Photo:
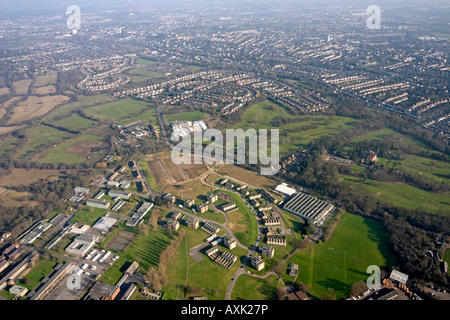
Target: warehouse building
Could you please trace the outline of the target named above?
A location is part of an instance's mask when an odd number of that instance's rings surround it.
[[[66,252],[76,255],[80,256],[84,256],[87,252],[95,243],[95,239],[89,236],[82,234],[78,236],[77,236],[73,242],[66,248]]]
[[[91,228],[106,232],[116,223],[117,219],[112,218],[105,216],[103,217],[101,217]]]
[[[283,208],[288,211],[303,218],[307,219],[311,221],[315,224],[319,225],[323,222],[325,217],[334,207],[333,205],[327,202],[307,194],[300,192],[286,202]]]
[[[107,209],[110,207],[110,203],[109,202],[105,200],[90,199],[86,201],[87,206],[94,207],[102,209]]]

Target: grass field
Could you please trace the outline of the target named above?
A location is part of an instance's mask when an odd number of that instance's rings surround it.
[[[145,65],[154,65],[158,64],[158,62],[153,60],[145,59],[141,59],[143,58],[136,60],[137,65],[138,64]]]
[[[16,147],[19,143],[21,141],[17,138],[13,136],[10,136],[4,140],[0,142],[0,156],[5,156],[16,151]]]
[[[115,284],[121,277],[128,266],[134,261],[138,261],[141,274],[146,274],[150,267],[157,267],[160,255],[169,244],[172,239],[172,237],[166,228],[157,227],[157,229],[149,232],[147,236],[140,234],[136,236],[132,244],[127,248],[125,252],[115,252],[121,256],[102,276],[100,280],[110,284]]]
[[[257,130],[265,128],[268,129],[280,129],[280,152],[282,154],[296,151],[299,147],[308,145],[310,142],[323,136],[339,134],[343,130],[350,128],[357,120],[349,117],[329,116],[318,115],[296,116],[292,115],[287,109],[267,100],[250,106],[245,112],[241,123],[231,126],[231,130],[240,128],[244,130],[251,128]],[[275,127],[274,118],[277,116],[299,120],[295,122]]]
[[[23,278],[18,282],[18,284],[25,287],[30,290],[33,290],[40,283],[43,278],[47,276],[52,272],[53,268],[56,264],[56,262],[48,261],[47,261],[40,259],[35,267]]]
[[[139,114],[152,105],[148,103],[143,101],[139,101],[130,98],[118,101],[87,108],[83,110],[91,117],[96,118],[100,120],[123,120],[127,118],[132,118]]]
[[[95,136],[91,135],[83,135],[62,143],[56,146],[51,148],[43,154],[44,157],[38,161],[45,163],[67,163],[71,164],[80,163],[86,161],[86,156],[90,154],[90,149],[92,145],[102,140],[102,137]]]
[[[352,284],[361,280],[366,281],[369,275],[366,271],[368,266],[376,265],[381,268],[398,263],[389,246],[389,239],[380,222],[361,216],[345,213],[341,217],[330,239],[326,243],[313,244],[307,249],[297,252],[287,263],[293,262],[299,265],[299,273],[297,281],[308,284],[311,294],[322,299],[327,293],[331,297],[335,294],[338,299],[348,296]],[[282,276],[287,282],[295,279],[286,274]]]
[[[13,82],[13,88],[16,94],[20,95],[24,95],[28,93],[29,86],[31,85],[32,81],[31,79],[24,79],[26,80],[22,80]]]
[[[238,278],[232,293],[231,298],[233,300],[274,300],[276,296],[276,290],[278,286],[282,286],[278,279],[275,275],[271,275],[263,279],[255,278],[249,275],[245,274]]]
[[[192,121],[205,119],[206,113],[199,111],[194,111],[190,112],[183,112],[165,115],[166,120],[170,122],[177,121]]]
[[[38,117],[42,116],[50,111],[57,106],[69,101],[68,96],[58,95],[53,96],[46,96],[42,97],[34,96],[30,96],[24,101],[19,102],[14,108],[12,116],[8,123],[15,123],[24,121],[32,119]]]
[[[149,108],[138,115],[124,120],[118,121],[117,125],[126,125],[133,122],[141,120],[148,124],[152,123],[151,124],[156,127],[159,128],[159,123],[157,117],[157,113],[156,108],[152,107]],[[160,128],[159,131],[161,131]]]
[[[252,245],[256,240],[258,233],[258,227],[256,219],[254,215],[251,210],[247,207],[240,197],[233,193],[228,191],[221,191],[228,194],[232,198],[232,202],[234,202],[238,208],[238,210],[234,212],[228,214],[229,219],[229,223],[228,225],[235,235],[239,242],[247,246]]]
[[[234,165],[225,164],[220,167],[216,172],[223,175],[229,176],[249,184],[258,188],[265,188],[269,189],[276,186],[277,182],[269,177],[260,175],[252,171],[250,171]],[[215,176],[211,176],[211,179],[214,179]]]
[[[91,207],[90,207],[86,205],[86,206],[75,214],[69,221],[75,223],[81,222],[85,224],[87,224],[91,226],[101,217],[105,215],[108,211],[109,210]]]
[[[404,183],[397,183],[381,182],[368,179],[363,182],[358,178],[341,175],[344,180],[344,184],[354,188],[356,188],[365,194],[375,196],[379,202],[396,207],[401,207],[412,210],[424,211],[435,214],[446,215],[450,214],[450,194],[438,194],[426,191]]]
[[[34,86],[37,87],[42,87],[44,86],[56,84],[57,82],[58,73],[54,72],[50,72],[45,74],[37,76],[36,79]]]
[[[67,132],[62,131],[45,126],[41,125],[36,126],[32,127],[27,131],[28,142],[19,150],[18,155],[19,157],[24,158],[31,153],[42,147],[47,146],[58,143],[67,138],[73,137],[73,135]]]
[[[145,161],[140,161],[140,166],[142,170],[146,180],[151,190],[158,191],[159,191],[162,189],[157,186],[156,181],[151,171],[147,162]]]
[[[77,131],[86,129],[95,125],[97,123],[96,122],[89,119],[83,118],[76,114],[75,114],[70,115],[70,116],[57,121],[52,122],[53,125],[60,127],[67,128],[67,129]]]
[[[128,71],[125,73],[131,76],[131,81],[135,83],[135,82],[139,82],[152,78],[166,78],[166,76],[162,73],[148,70],[138,69],[133,69]]]
[[[105,94],[89,96],[77,95],[77,101],[64,105],[55,109],[45,116],[43,118],[44,121],[50,121],[48,122],[54,121],[57,117],[59,118],[69,116],[73,112],[82,109],[82,108],[101,104],[105,104],[110,102],[117,101],[117,99]]]

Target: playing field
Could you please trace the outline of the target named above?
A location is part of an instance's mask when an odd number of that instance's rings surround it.
[[[121,231],[108,243],[107,248],[108,248],[115,251],[120,251],[124,252],[127,248],[132,242],[135,236],[135,234],[131,232],[125,231]]]
[[[76,114],[73,114],[68,117],[66,117],[60,120],[52,122],[53,125],[60,127],[67,128],[67,129],[77,131],[86,129],[96,124],[96,122],[89,119],[83,118]]]
[[[127,118],[131,118],[137,115],[153,105],[143,101],[138,101],[130,98],[121,100],[84,109],[84,112],[91,117],[101,120],[119,120]]]
[[[294,255],[287,263],[292,262],[299,265],[298,281],[309,285],[310,293],[317,297],[323,298],[327,293],[331,298],[334,294],[339,299],[348,295],[352,284],[361,280],[366,281],[369,276],[366,271],[369,266],[376,265],[382,268],[396,263],[396,259],[389,247],[389,239],[380,222],[356,215],[345,213],[336,227],[332,236],[326,243],[312,244],[310,248],[301,251]],[[294,278],[284,274],[283,278],[292,281]]]

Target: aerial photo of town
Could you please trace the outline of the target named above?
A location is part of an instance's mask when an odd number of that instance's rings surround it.
[[[450,300],[450,125],[450,5],[449,1],[401,0],[272,1],[260,0],[169,0],[2,1],[0,24],[0,300],[142,300],[149,307],[172,300],[190,302],[189,309],[176,309],[176,314],[210,312],[193,309],[196,303],[216,301],[282,301],[297,308],[316,300],[416,300]]]

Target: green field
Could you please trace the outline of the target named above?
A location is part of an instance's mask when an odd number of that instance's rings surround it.
[[[193,111],[191,112],[183,112],[165,115],[166,120],[170,122],[177,121],[192,121],[205,119],[206,114],[204,112],[198,111]]]
[[[108,211],[109,210],[91,207],[90,207],[86,205],[83,209],[79,210],[69,221],[75,223],[81,222],[85,224],[87,224],[91,226],[101,217],[105,215]]]
[[[17,138],[13,136],[10,136],[4,140],[0,142],[0,156],[6,156],[11,153],[15,151],[16,151],[16,147],[19,143],[21,141]]]
[[[102,276],[100,280],[101,281],[111,284],[115,284],[122,276],[124,271],[133,261],[137,261],[141,270],[140,273],[145,275],[150,267],[157,267],[160,255],[169,244],[172,239],[172,237],[166,228],[157,227],[157,229],[149,232],[147,236],[140,234],[137,235],[134,240],[124,252],[116,252],[120,257]]]
[[[230,220],[232,222],[245,226],[245,231],[238,231],[234,232],[235,235],[239,242],[247,246],[251,246],[256,240],[258,233],[258,227],[256,219],[253,213],[245,204],[238,195],[234,193],[229,191],[222,190],[220,191],[227,194],[232,198],[232,202],[234,202],[238,208],[238,212],[242,214],[243,220],[234,221]],[[232,214],[233,212],[229,213]]]
[[[257,130],[265,128],[268,129],[280,129],[280,154],[288,153],[297,151],[300,147],[305,146],[317,139],[323,136],[339,134],[340,132],[353,126],[358,120],[347,117],[315,115],[299,116],[294,116],[285,108],[267,100],[251,106],[245,111],[242,122],[238,124],[231,126],[231,130],[240,128],[244,130],[251,128]],[[276,127],[273,119],[277,116],[298,120],[298,121],[286,124]]]
[[[64,105],[53,110],[42,119],[45,121],[50,121],[48,122],[54,121],[58,118],[69,116],[73,111],[81,110],[83,108],[115,101],[118,100],[110,95],[102,94],[100,95],[89,96],[77,95],[77,101]]]
[[[153,60],[145,59],[140,59],[136,60],[137,65],[138,64],[145,65],[154,65],[158,64],[158,62]]]
[[[307,284],[312,295],[323,299],[328,294],[331,298],[334,294],[339,300],[349,295],[351,285],[361,280],[366,281],[369,275],[366,271],[368,266],[376,265],[381,268],[397,264],[396,259],[389,247],[389,236],[384,230],[381,223],[372,219],[348,213],[344,213],[329,240],[323,243],[313,244],[308,248],[297,252],[286,264],[292,262],[299,265],[299,273],[296,281]],[[283,278],[288,282],[295,279],[284,273]]]
[[[166,77],[163,73],[152,71],[140,69],[133,69],[126,72],[130,77],[131,75],[131,81],[134,83],[143,81],[152,78],[166,78]]]
[[[153,105],[146,102],[127,98],[127,99],[100,105],[88,108],[83,110],[91,117],[96,118],[100,120],[123,120],[127,118],[132,118],[139,114],[148,108]]]
[[[67,152],[66,149],[72,146],[76,143],[84,141],[99,141],[104,138],[96,136],[90,135],[83,135],[70,140],[71,141],[64,142],[56,146],[51,148],[44,153],[44,158],[38,160],[43,163],[67,163],[72,164],[86,162],[86,157],[81,156],[73,152]]]
[[[76,114],[73,114],[70,116],[57,121],[54,121],[52,124],[59,127],[68,128],[66,129],[77,131],[86,129],[96,124],[96,122],[89,119],[83,118]]]
[[[40,259],[37,264],[25,277],[20,280],[18,284],[25,287],[30,290],[32,290],[36,288],[44,277],[48,276],[52,271],[54,266],[56,265],[56,262],[48,261],[44,261]]]
[[[157,116],[157,112],[156,108],[152,107],[149,108],[138,115],[133,117],[122,120],[117,122],[118,125],[125,125],[129,124],[133,122],[142,120],[146,123],[151,124],[156,127],[159,128],[159,124]]]
[[[236,282],[235,286],[231,295],[231,300],[274,300],[276,296],[276,290],[278,286],[282,286],[278,279],[275,275],[271,275],[263,279],[255,278],[249,275],[245,274],[240,276]]]
[[[424,211],[435,214],[448,215],[450,211],[450,194],[438,194],[426,191],[404,183],[395,183],[383,182],[367,179],[363,182],[358,178],[341,175],[344,180],[344,184],[360,190],[362,193],[373,196],[381,203],[395,207],[401,207],[412,210]]]
[[[41,125],[37,125],[29,129],[27,133],[28,140],[24,146],[19,150],[18,155],[19,157],[24,158],[31,153],[45,146],[48,146],[60,143],[62,140],[67,139],[74,136],[72,134],[45,126]]]
[[[145,161],[140,161],[139,163],[144,175],[147,182],[151,190],[156,191],[161,191],[161,188],[158,187],[155,179],[153,175],[152,174],[147,162]]]

